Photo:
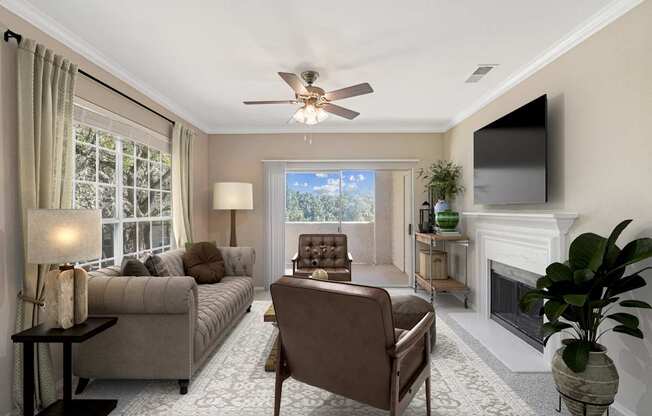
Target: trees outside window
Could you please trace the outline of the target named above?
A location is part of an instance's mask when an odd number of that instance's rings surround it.
[[[373,222],[375,217],[375,175],[373,171],[344,170],[330,172],[286,173],[286,221],[291,222],[351,222]]]
[[[73,207],[83,209],[102,209],[102,257],[97,259],[89,259],[80,265],[86,269],[91,270],[120,263],[124,257],[139,257],[149,253],[159,253],[169,249],[172,240],[171,173],[171,155],[148,146],[80,123],[75,126],[74,135],[75,157],[75,174],[73,182]]]

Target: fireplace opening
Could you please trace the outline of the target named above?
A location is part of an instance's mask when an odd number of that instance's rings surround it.
[[[541,352],[544,352],[542,329],[543,317],[539,315],[539,311],[543,304],[542,300],[536,304],[530,313],[522,312],[519,307],[519,300],[527,291],[536,288],[536,281],[540,276],[530,272],[491,260],[491,294],[490,317],[495,321]]]

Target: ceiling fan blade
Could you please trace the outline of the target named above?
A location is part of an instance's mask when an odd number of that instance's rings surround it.
[[[356,96],[362,95],[374,92],[372,88],[369,83],[363,83],[352,86],[329,92],[328,92],[323,96],[329,101],[333,101]]]
[[[351,120],[357,117],[360,113],[346,108],[329,103],[325,103],[320,106],[325,110],[325,111],[338,116]]]
[[[246,105],[250,105],[269,104],[295,104],[298,102],[295,100],[278,100],[276,101],[244,101],[242,102]]]
[[[279,72],[278,74],[297,94],[302,95],[308,95],[309,93],[300,79],[296,74],[291,73]]]

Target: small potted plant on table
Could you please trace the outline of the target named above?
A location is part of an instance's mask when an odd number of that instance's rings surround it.
[[[438,228],[442,230],[454,231],[459,223],[459,214],[451,210],[449,202],[459,193],[463,192],[464,186],[457,184],[462,175],[462,167],[452,162],[441,160],[432,164],[426,169],[421,168],[418,172],[418,176],[426,182],[426,187],[432,196],[438,200],[434,206],[435,222]]]
[[[553,378],[571,414],[578,416],[602,416],[613,400],[618,390],[619,376],[613,361],[608,357],[606,348],[599,343],[601,336],[610,331],[620,333],[642,339],[644,335],[639,328],[638,316],[621,311],[631,308],[651,309],[651,305],[642,301],[622,298],[625,294],[645,286],[646,282],[640,273],[652,267],[646,267],[632,273],[626,273],[626,269],[652,256],[652,238],[641,238],[630,242],[621,249],[616,244],[616,240],[632,220],[626,220],[617,225],[608,238],[592,233],[581,234],[570,245],[569,260],[564,263],[551,263],[546,270],[546,275],[538,279],[536,290],[529,291],[520,299],[521,310],[528,311],[542,298],[546,302],[539,312],[549,320],[543,326],[545,345],[553,334],[561,332],[568,336],[554,356],[552,363]]]

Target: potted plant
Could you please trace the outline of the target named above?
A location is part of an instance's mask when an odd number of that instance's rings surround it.
[[[639,319],[634,315],[621,311],[631,308],[651,309],[649,303],[622,297],[627,293],[645,286],[646,282],[639,273],[652,267],[647,267],[628,273],[628,268],[652,256],[652,239],[644,238],[633,240],[620,249],[616,244],[617,239],[632,220],[625,220],[616,226],[607,239],[591,232],[582,234],[571,243],[568,262],[563,263],[551,263],[546,270],[546,275],[537,280],[537,289],[527,292],[520,300],[521,309],[528,312],[538,302],[546,300],[539,313],[548,319],[543,326],[544,345],[552,335],[561,332],[567,335],[552,361],[553,378],[570,412],[574,415],[603,415],[617,393],[619,378],[617,370],[612,360],[608,357],[606,348],[599,343],[602,336],[611,331],[643,339],[644,335],[639,328]]]
[[[434,207],[435,217],[435,222],[439,228],[448,230],[455,229],[459,221],[459,214],[455,212],[451,211],[449,202],[459,193],[463,192],[464,186],[457,184],[462,175],[462,167],[452,162],[440,160],[431,165],[426,169],[421,168],[418,172],[418,176],[426,182],[426,187],[432,195],[437,201]]]

